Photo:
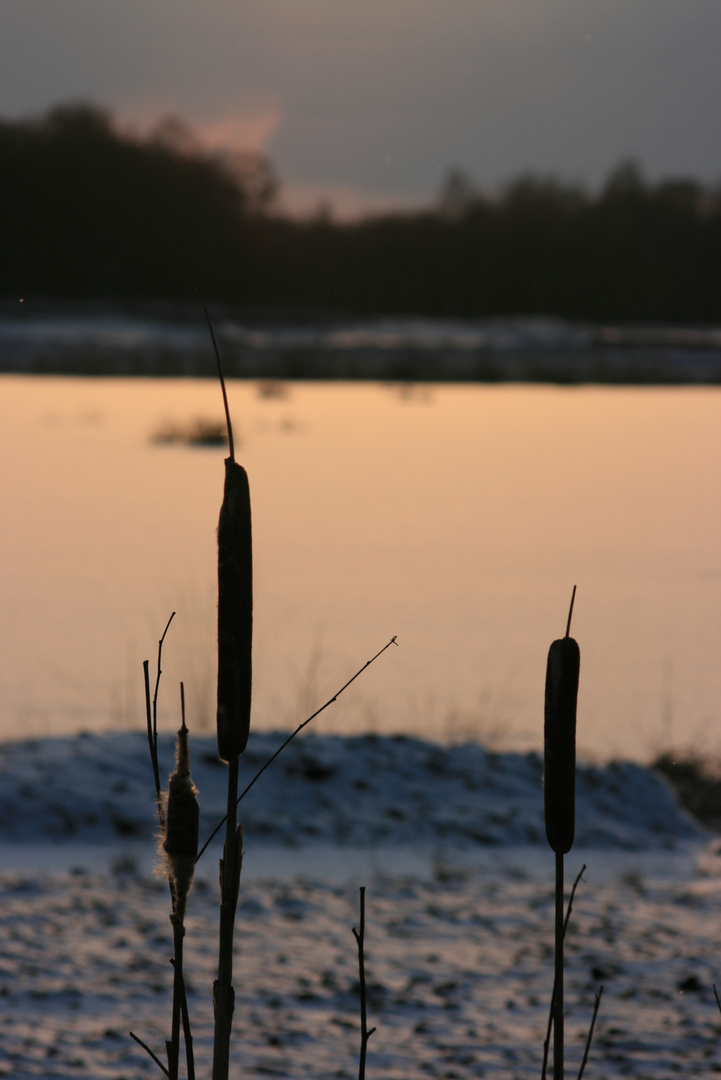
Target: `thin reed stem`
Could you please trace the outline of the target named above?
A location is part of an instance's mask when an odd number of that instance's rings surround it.
[[[554,980],[549,1011],[546,1035],[543,1050],[544,1050],[542,1067],[541,1080],[546,1080],[552,1028],[553,1026],[554,1010],[556,991],[556,981],[554,975]],[[583,864],[573,884],[571,891],[567,908],[563,928],[563,932],[564,942],[567,931],[577,889],[581,881],[587,865]]]
[[[556,871],[555,894],[555,981],[553,1031],[554,1054],[553,1059],[553,1080],[564,1080],[564,966],[563,959],[564,947],[564,906],[563,901],[564,857],[562,852],[557,852],[555,857]]]
[[[221,903],[220,918],[218,976],[214,984],[214,1001],[215,1023],[212,1079],[217,1080],[228,1080],[230,1040],[234,1008],[233,967],[233,944],[235,915],[237,904],[242,854],[242,827],[237,825],[238,757],[233,757],[228,764],[228,793],[226,823],[226,836],[221,867]]]
[[[181,1007],[186,1055],[187,1080],[195,1080],[195,1071],[193,1041],[191,1029],[184,978],[181,982]]]
[[[152,716],[152,710],[149,675],[149,663],[146,659],[143,664],[145,691],[146,711],[147,731],[151,761],[154,777],[157,810],[162,830],[164,826],[164,819],[162,807],[162,797],[157,750],[157,736],[154,732]]]
[[[143,663],[145,693],[147,733],[156,794],[156,804],[161,830],[165,828],[157,746],[158,742],[157,725],[157,708],[159,689],[162,672],[161,664],[163,643],[176,612],[172,612],[165,627],[158,644],[157,671],[153,696],[151,701],[149,670],[149,663],[146,659]]]
[[[359,965],[360,1005],[361,1033],[361,1040],[359,1064],[359,1080],[364,1080],[368,1041],[376,1028],[367,1029],[367,996],[364,953],[365,919],[365,886],[360,886],[360,930],[352,929],[357,944]]]
[[[160,681],[162,673],[161,663],[162,659],[162,652],[164,641],[171,623],[176,613],[172,611],[158,644],[157,672],[153,698],[153,732],[155,745],[157,750],[157,706]]]
[[[174,971],[171,1034],[171,1041],[167,1044],[168,1050],[168,1063],[170,1080],[177,1080],[179,1069],[181,1010],[181,1004],[183,996],[183,941],[185,932],[184,927],[177,917],[171,916],[173,927],[174,949],[174,959],[173,963]]]
[[[589,1030],[584,1050],[584,1054],[578,1075],[577,1080],[582,1080],[583,1075],[588,1059],[594,1031],[604,987],[602,985],[596,994],[594,1007],[591,1024]]]
[[[169,1073],[167,1068],[158,1057],[142,1039],[133,1032],[129,1030],[129,1036],[139,1045],[144,1049],[151,1059],[155,1062],[166,1077],[169,1077]]]

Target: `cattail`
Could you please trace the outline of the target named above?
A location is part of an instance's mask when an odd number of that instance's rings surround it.
[[[225,460],[224,496],[218,524],[218,650],[217,733],[219,757],[228,763],[244,752],[248,741],[250,721],[252,668],[252,619],[253,615],[251,511],[248,479],[245,469],[235,462],[233,431],[221,361],[211,319],[207,307],[201,299],[212,341],[223,398],[230,454]]]
[[[164,837],[162,846],[165,853],[174,899],[174,916],[181,925],[184,920],[187,898],[193,879],[198,847],[199,808],[196,788],[191,777],[189,760],[188,731],[183,718],[183,724],[177,735],[176,752],[176,768],[170,777],[166,808]]]
[[[230,457],[225,460],[224,496],[218,526],[218,658],[217,725],[219,757],[226,762],[243,753],[247,744],[250,724],[252,664],[252,627],[253,617],[251,517],[248,479],[245,469]]]
[[[575,766],[576,718],[580,663],[580,652],[577,642],[569,636],[573,602],[572,598],[566,636],[552,643],[548,655],[545,690],[544,759],[544,802],[546,835],[551,848],[558,854],[566,854],[573,846],[575,829]]]

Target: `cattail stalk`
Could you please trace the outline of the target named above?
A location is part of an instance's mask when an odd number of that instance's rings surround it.
[[[576,640],[567,637],[553,642],[549,650],[546,677],[545,701],[544,764],[544,803],[546,835],[549,844],[556,854],[566,854],[573,846],[575,831],[575,799],[576,715],[580,662],[580,653]]]
[[[253,605],[252,580],[252,540],[250,498],[247,472],[235,459],[233,431],[221,361],[213,327],[207,307],[200,298],[211,337],[223,399],[229,445],[229,456],[225,460],[224,494],[218,524],[218,661],[217,734],[220,759],[228,762],[243,753],[247,744],[250,722],[252,671],[252,627]]]
[[[183,716],[183,723],[177,734],[176,753],[176,768],[170,776],[165,818],[165,830],[162,847],[165,854],[173,896],[173,920],[181,925],[184,921],[188,894],[192,883],[197,855],[199,815],[198,793],[191,776],[189,759],[188,730]]]
[[[209,313],[203,304],[212,340],[223,397],[229,441],[229,455],[225,462],[224,496],[218,524],[218,653],[217,732],[219,757],[228,763],[226,837],[220,869],[221,897],[218,976],[214,984],[215,1023],[212,1080],[227,1080],[229,1068],[230,1038],[234,1008],[233,969],[233,941],[242,857],[242,826],[237,824],[238,760],[247,745],[250,723],[252,668],[252,542],[249,486],[246,472],[235,460],[232,426],[220,357]]]
[[[253,616],[251,515],[248,479],[245,469],[230,458],[225,459],[224,496],[218,524],[218,652],[217,731],[219,756],[227,763],[243,753],[247,745],[250,723],[252,666],[252,636]]]
[[[563,966],[564,922],[563,904],[564,856],[572,847],[575,833],[575,791],[576,717],[580,662],[580,653],[577,642],[569,635],[576,590],[574,585],[565,637],[552,643],[548,655],[545,690],[544,747],[544,809],[546,837],[555,854],[555,972],[553,1001],[554,1053],[554,1080],[564,1080],[564,1005]]]
[[[197,856],[199,814],[198,795],[190,772],[188,730],[185,721],[184,687],[181,682],[182,725],[177,735],[176,750],[176,767],[169,780],[162,848],[165,856],[173,904],[171,919],[174,943],[174,975],[171,1038],[166,1045],[170,1080],[177,1080],[179,1067],[180,1027],[185,997],[183,969],[183,944],[185,932],[184,923],[188,894],[192,884]],[[192,1041],[188,1022],[184,1016],[189,1076],[193,1073]]]
[[[215,1018],[212,1080],[227,1080],[229,1070],[230,1040],[235,1002],[235,994],[233,986],[233,948],[234,928],[242,863],[243,826],[237,823],[237,809],[238,757],[233,757],[229,763],[227,815],[226,820],[226,836],[220,868],[221,902],[220,914],[218,976],[213,985],[214,1017]]]

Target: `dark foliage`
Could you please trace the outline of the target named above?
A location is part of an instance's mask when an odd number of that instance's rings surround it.
[[[6,295],[43,294],[60,297],[189,297],[198,289],[221,295],[230,287],[243,291],[248,268],[246,236],[255,217],[264,210],[275,188],[268,164],[259,159],[219,159],[203,154],[183,133],[182,125],[165,125],[144,141],[117,133],[107,113],[82,105],[57,108],[38,122],[0,124],[0,234],[3,239],[3,256],[0,266],[0,292]]]
[[[143,140],[118,132],[107,113],[87,106],[65,106],[34,122],[0,123],[0,234],[4,243],[0,271],[0,294],[7,296],[104,297],[183,300],[198,290],[214,300],[268,309],[474,317],[544,314],[589,321],[689,323],[718,322],[721,318],[721,192],[684,179],[650,185],[631,162],[618,167],[598,195],[548,179],[522,177],[493,199],[476,192],[461,173],[450,173],[437,207],[424,212],[388,214],[345,225],[323,216],[300,223],[271,214],[276,185],[269,162],[257,156],[218,157],[206,154],[180,122],[167,122]]]

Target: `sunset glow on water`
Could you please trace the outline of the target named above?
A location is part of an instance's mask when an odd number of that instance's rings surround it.
[[[572,586],[579,586],[572,628],[582,650],[578,749],[594,755],[646,757],[667,743],[719,750],[721,603],[721,449],[718,390],[451,386],[399,387],[349,384],[289,384],[269,388],[237,381],[228,386],[239,459],[249,472],[253,508],[256,582],[254,726],[291,727],[330,696],[395,633],[400,647],[389,651],[318,721],[318,731],[408,731],[442,739],[485,738],[516,747],[541,747],[545,655],[552,639],[563,635]],[[219,390],[214,381],[5,377],[0,381],[2,534],[0,662],[1,736],[143,725],[142,659],[155,663],[158,639],[171,611],[178,611],[164,649],[161,720],[168,727],[177,724],[178,681],[187,683],[190,727],[213,724],[215,531],[221,497],[225,449],[153,444],[151,437],[164,423],[223,417]]]

